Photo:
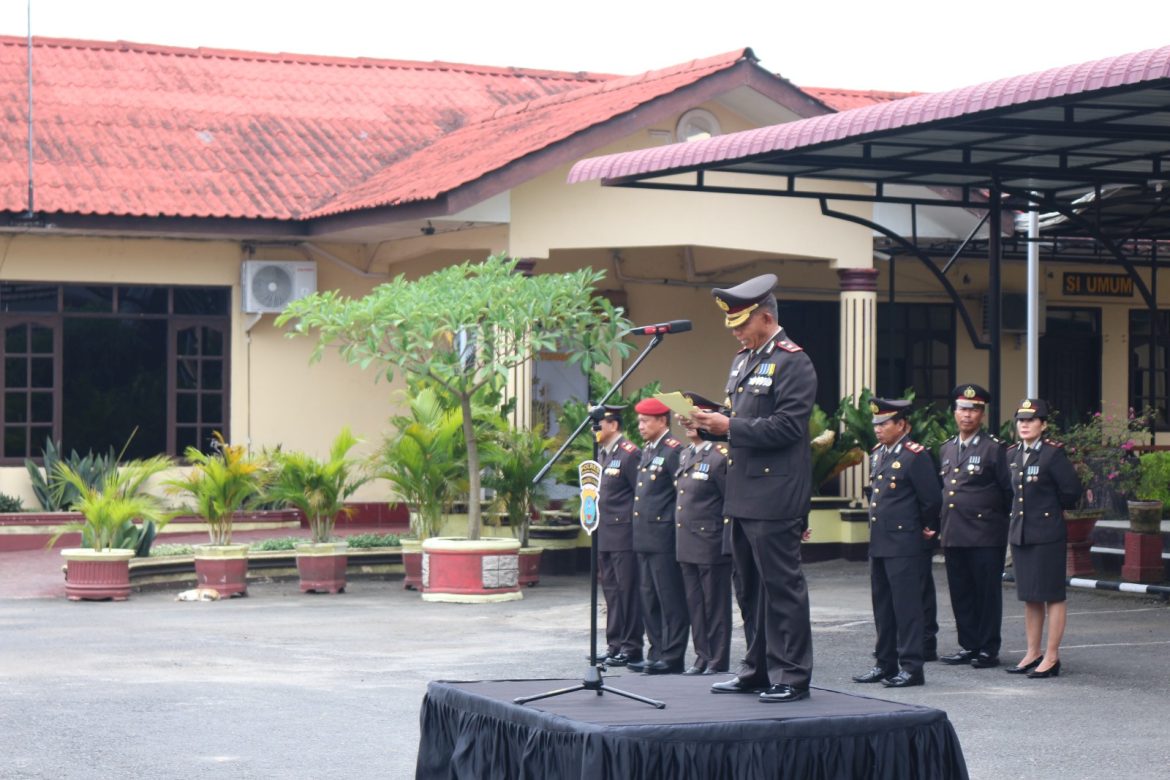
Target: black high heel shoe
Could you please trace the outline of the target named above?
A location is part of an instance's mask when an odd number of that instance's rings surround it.
[[[1038,671],[1034,670],[1028,673],[1027,677],[1031,679],[1045,679],[1051,677],[1058,677],[1061,670],[1061,661],[1058,659],[1052,667],[1044,671]]]
[[[1031,662],[1023,666],[1010,666],[1005,669],[1005,672],[1011,674],[1030,674],[1043,660],[1043,655],[1035,659]]]

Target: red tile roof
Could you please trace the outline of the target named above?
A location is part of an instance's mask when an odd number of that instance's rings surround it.
[[[837,111],[843,111],[865,106],[893,101],[912,96],[923,94],[918,92],[902,92],[863,90],[855,90],[840,88],[801,87],[802,91],[815,98]]]
[[[938,93],[926,94],[822,116],[725,135],[691,143],[677,144],[582,160],[571,168],[569,182],[628,177],[690,168],[753,156],[807,148],[904,127],[911,127],[1026,103],[1170,78],[1170,46],[1008,78]]]
[[[384,60],[350,59],[38,38],[34,39],[35,207],[40,212],[109,215],[261,218],[286,219],[302,215],[439,136],[507,108],[615,78],[607,75]],[[27,103],[25,38],[0,36],[0,98],[7,121],[0,124],[0,210],[23,211],[27,206]]]
[[[479,178],[505,164],[563,140],[584,129],[595,126],[681,88],[746,61],[755,61],[749,50],[741,50],[635,76],[614,79],[531,101],[527,104],[502,107],[489,118],[447,134],[399,162],[394,163],[309,216],[322,216],[334,213],[432,199]]]

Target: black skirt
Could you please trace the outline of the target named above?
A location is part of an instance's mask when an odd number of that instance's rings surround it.
[[[1017,596],[1020,601],[1033,602],[1061,602],[1066,600],[1066,545],[1064,541],[1040,544],[1011,545]]]

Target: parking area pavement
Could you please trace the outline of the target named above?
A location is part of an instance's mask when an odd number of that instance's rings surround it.
[[[436,679],[581,678],[588,649],[589,601],[588,576],[546,577],[520,601],[489,605],[425,603],[396,580],[354,580],[345,595],[301,595],[295,582],[253,584],[248,597],[220,602],[176,602],[172,591],[143,592],[122,603],[71,603],[62,598],[0,598],[0,742],[6,778],[187,778],[411,778],[418,744],[418,714],[427,681]],[[972,777],[1082,778],[1163,776],[1170,761],[1165,722],[1170,721],[1170,680],[1165,659],[1170,648],[1170,608],[1158,599],[1103,592],[1072,590],[1061,677],[1042,681],[1007,675],[1000,669],[979,670],[927,664],[927,686],[894,692],[851,683],[850,675],[869,668],[874,637],[865,564],[834,561],[807,565],[813,609],[816,685],[945,709],[959,736]],[[1022,608],[1010,586],[1005,588],[1004,659],[1010,662],[1023,652]],[[940,598],[940,651],[953,650],[954,638],[942,567],[935,566]],[[732,656],[743,653],[738,625]],[[622,671],[607,676],[619,687]]]

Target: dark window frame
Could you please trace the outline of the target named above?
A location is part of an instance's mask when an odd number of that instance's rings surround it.
[[[1170,344],[1158,335],[1158,347],[1155,353],[1155,362],[1162,365],[1148,366],[1150,335],[1149,308],[1130,308],[1128,314],[1128,354],[1127,395],[1130,408],[1139,413],[1148,406],[1154,409],[1154,430],[1158,432],[1170,431]],[[1170,329],[1170,311],[1159,309],[1157,315]],[[1148,381],[1155,376],[1161,381],[1161,392]],[[1143,323],[1135,322],[1140,317],[1146,318]]]
[[[950,392],[955,384],[957,356],[957,333],[954,308],[951,304],[924,302],[897,302],[893,303],[878,301],[875,314],[876,324],[875,355],[875,394],[886,397],[901,398],[908,388],[914,390],[916,407],[928,402],[941,409],[948,407],[951,401]],[[936,338],[941,330],[932,324],[935,315],[945,313],[948,319],[945,343],[947,362],[939,363],[931,356],[921,366],[914,361],[914,345]],[[895,360],[901,360],[901,376],[891,378],[890,338],[900,343],[900,356],[895,352]],[[939,387],[933,379],[926,385],[917,379],[922,372],[931,373],[945,370],[946,374]],[[918,325],[910,321],[913,315],[926,315],[926,325]],[[892,329],[889,319],[892,313],[895,318]]]
[[[183,448],[178,432],[180,425],[176,412],[180,390],[177,383],[177,335],[180,329],[192,327],[217,331],[222,354],[212,358],[219,361],[219,388],[203,388],[203,370],[197,374],[198,387],[183,389],[194,394],[199,415],[194,438],[204,450],[209,436],[203,435],[214,428],[230,441],[231,359],[231,287],[207,285],[92,284],[86,283],[9,282],[0,285],[0,339],[6,337],[10,328],[21,325],[47,326],[52,332],[53,352],[52,421],[47,424],[32,421],[29,413],[24,420],[10,418],[7,407],[9,395],[7,342],[0,340],[0,446],[0,466],[21,465],[26,458],[40,459],[44,438],[31,432],[50,428],[53,442],[61,442],[67,433],[63,428],[68,366],[64,365],[64,333],[66,320],[93,320],[102,319],[163,321],[167,323],[166,365],[158,366],[164,377],[167,396],[165,418],[156,422],[166,426],[166,454],[181,456]],[[166,291],[166,311],[122,311],[121,299],[124,292],[140,291],[146,287]],[[88,311],[65,306],[65,288],[92,288],[97,294],[96,301],[108,294],[111,304],[108,311]],[[23,311],[20,302],[23,288],[40,288],[41,311]],[[176,313],[177,292],[182,296],[184,309],[202,296],[207,307],[207,314]],[[23,428],[23,452],[9,451],[7,435],[10,429]],[[221,420],[209,421],[202,419],[205,409],[217,405]],[[25,384],[11,388],[11,392],[30,394],[31,376],[26,376]],[[5,299],[9,295],[15,310],[10,310]],[[27,351],[16,356],[29,359]]]

